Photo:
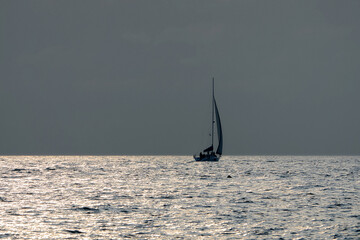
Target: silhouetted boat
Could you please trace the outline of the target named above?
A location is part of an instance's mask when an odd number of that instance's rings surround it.
[[[218,161],[220,158],[222,154],[223,142],[223,137],[221,124],[220,117],[215,98],[214,93],[214,79],[213,77],[212,86],[212,120],[211,124],[212,128],[211,138],[212,138],[211,146],[210,146],[202,151],[199,155],[199,156],[194,155],[195,162],[196,161]],[[214,152],[214,123],[216,122],[217,130],[218,142],[218,146],[216,152]],[[214,115],[215,115],[216,121],[214,119]]]

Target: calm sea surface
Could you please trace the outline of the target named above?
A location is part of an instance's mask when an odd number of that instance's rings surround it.
[[[360,239],[360,156],[225,156],[218,162],[194,162],[190,156],[0,156],[0,238],[5,239],[123,239],[127,238],[150,239],[343,239]]]

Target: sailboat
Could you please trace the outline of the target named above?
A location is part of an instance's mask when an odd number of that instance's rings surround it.
[[[195,161],[219,161],[220,158],[222,154],[223,144],[223,137],[221,124],[220,117],[215,98],[214,93],[214,77],[212,80],[212,120],[211,124],[212,128],[211,138],[212,138],[211,146],[208,147],[201,152],[200,152],[199,156],[194,155],[193,158],[194,156]],[[216,152],[214,152],[214,125],[216,121],[216,124],[217,130],[218,144]],[[215,116],[216,120],[215,122],[214,118],[214,114]]]

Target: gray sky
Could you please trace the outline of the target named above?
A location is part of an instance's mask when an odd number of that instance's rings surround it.
[[[121,1],[60,1],[0,0],[0,154],[194,154],[207,146],[211,112],[211,77],[215,77],[217,102],[222,119],[224,135],[224,154],[360,154],[360,27],[360,1],[293,1],[289,0],[277,1],[230,1],[171,1],[167,0]]]

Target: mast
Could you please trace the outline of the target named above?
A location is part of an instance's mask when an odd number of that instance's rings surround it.
[[[212,79],[212,135],[211,133],[212,139],[212,145],[213,147],[214,133],[214,76]]]

